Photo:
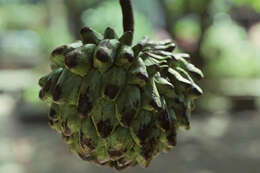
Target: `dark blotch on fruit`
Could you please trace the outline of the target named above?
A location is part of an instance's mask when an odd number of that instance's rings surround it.
[[[88,96],[84,95],[80,95],[80,97],[78,107],[78,114],[79,112],[80,116],[85,117],[87,117],[89,112],[91,111],[93,106],[92,105],[92,104],[89,99]]]
[[[174,102],[178,104],[182,104],[181,100],[179,98],[175,98],[174,101]]]
[[[137,76],[138,78],[146,82],[148,81],[148,77],[145,75],[141,73],[138,73]]]
[[[172,129],[172,130],[167,136],[167,138],[169,145],[174,146],[178,145],[177,144],[176,136],[177,137],[176,129]]]
[[[77,52],[73,52],[75,53],[70,54],[65,57],[65,64],[66,64],[68,68],[72,68],[76,66],[77,66],[77,60],[78,56],[79,56],[81,55]]]
[[[48,121],[49,126],[53,127],[54,125],[54,121],[50,119]]]
[[[82,34],[86,33],[90,31],[92,31],[89,27],[85,27],[81,29],[80,33]]]
[[[88,161],[93,161],[95,158],[92,156],[83,155],[82,153],[78,153],[78,155],[82,160],[86,161],[90,162]]]
[[[110,167],[113,168],[115,167],[117,163],[115,162],[117,161],[110,161],[109,164]]]
[[[44,89],[41,89],[39,93],[40,100],[41,99],[43,99],[45,94]]]
[[[149,126],[150,125],[147,125],[141,124],[140,128],[139,128],[137,136],[138,136],[138,137],[141,141],[141,145],[145,145],[144,144],[149,136],[151,130]]]
[[[128,111],[123,111],[121,119],[122,123],[126,126],[129,127],[133,120],[134,120],[136,112],[134,109],[132,109]]]
[[[99,49],[96,54],[97,59],[104,63],[107,63],[109,60],[109,56],[105,50],[103,49]]]
[[[153,150],[152,150],[151,146],[145,146],[144,148],[143,146],[141,153],[140,154],[146,159],[144,160],[148,160],[152,158],[152,154]]]
[[[167,138],[168,142],[170,146],[176,146],[177,144],[177,135],[176,128],[177,130],[176,125],[176,121],[174,121],[172,126],[170,130],[168,131]]]
[[[65,136],[67,135],[62,134],[62,138],[64,142],[69,142],[69,141],[71,137],[69,136]]]
[[[100,121],[97,125],[97,127],[101,137],[103,138],[107,138],[111,133],[113,129],[113,128],[109,120],[104,120],[106,121]]]
[[[160,111],[161,109],[156,103],[153,99],[150,103],[150,104],[155,110]]]
[[[57,85],[54,90],[53,93],[53,99],[54,101],[58,101],[60,99],[62,92],[62,88],[58,85]]]
[[[154,153],[158,151],[155,150],[158,150],[157,145],[156,139],[152,138],[149,142],[147,142],[145,146],[142,147],[142,152],[140,154],[146,159],[144,160],[148,160],[152,159]]]
[[[189,115],[186,110],[186,108],[184,108],[184,110],[178,113],[183,116],[181,118],[179,121],[180,121],[180,123],[184,124],[189,127],[190,125],[189,119]]]
[[[118,163],[122,165],[126,165],[128,163],[126,159],[125,158],[121,158],[117,160]]]
[[[68,46],[66,45],[62,45],[64,46],[61,46],[55,49],[51,54],[52,56],[61,55],[65,54],[68,49]]]
[[[173,52],[176,47],[176,46],[172,44],[172,45],[168,47],[165,51],[172,52]]]
[[[144,46],[143,44],[139,43],[137,45],[133,47],[134,53],[136,57],[142,50],[143,50]]]
[[[110,99],[114,99],[118,93],[120,88],[118,86],[114,85],[108,85],[105,90],[105,95],[109,97]]]
[[[197,96],[201,96],[202,94],[197,88],[193,87],[192,86],[191,91],[192,93]]]
[[[50,90],[51,86],[51,79],[48,79],[44,87],[43,88],[44,91],[47,92]]]
[[[53,120],[57,118],[57,112],[55,110],[51,108],[49,112],[49,117],[52,121]]]
[[[108,153],[111,158],[112,159],[116,159],[124,155],[124,151],[113,150],[109,150],[111,151],[108,151]]]
[[[66,120],[65,122],[61,122],[63,123],[61,124],[63,129],[63,134],[66,136],[70,136],[71,135],[71,131],[69,127],[68,128],[68,123]]]
[[[82,132],[80,135],[80,143],[82,147],[82,148],[86,148],[84,147],[87,146],[87,148],[91,150],[92,152],[96,147],[93,143],[93,141],[89,138],[84,137],[84,135]]]
[[[167,111],[166,110],[162,110],[164,111],[160,112],[159,118],[160,124],[163,129],[167,131],[170,129],[171,121],[169,117],[169,115]]]
[[[134,58],[134,56],[132,54],[128,53],[124,53],[124,57],[130,62],[133,62]]]

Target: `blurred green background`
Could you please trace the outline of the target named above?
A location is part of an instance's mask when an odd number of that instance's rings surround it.
[[[162,154],[154,160],[149,168],[145,169],[137,167],[122,172],[151,173],[189,173],[228,173],[232,172],[241,173],[260,173],[260,110],[260,4],[260,0],[132,0],[134,5],[136,25],[135,42],[139,41],[144,36],[148,36],[156,40],[171,38],[177,43],[179,50],[190,53],[192,57],[192,62],[203,69],[206,77],[201,83],[205,93],[197,103],[197,108],[193,115],[192,122],[192,129],[187,132],[180,131],[178,138],[180,144],[168,154]],[[62,142],[59,136],[47,126],[47,107],[38,98],[39,89],[38,84],[39,77],[49,72],[49,57],[51,50],[61,45],[69,43],[79,39],[79,30],[84,26],[89,26],[102,33],[107,26],[115,28],[118,34],[122,34],[121,11],[117,0],[0,0],[0,173],[72,173],[88,172],[93,173],[114,172],[114,170],[98,167],[81,161],[77,156],[73,156]]]

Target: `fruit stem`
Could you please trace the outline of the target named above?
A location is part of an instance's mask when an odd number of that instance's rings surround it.
[[[134,32],[134,17],[132,5],[131,0],[120,0],[121,10],[122,8],[123,20],[123,24],[124,32],[131,31],[133,34]]]

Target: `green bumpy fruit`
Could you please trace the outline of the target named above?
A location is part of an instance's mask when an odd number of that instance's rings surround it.
[[[139,164],[143,167],[147,167],[152,160],[161,152],[167,152],[176,145],[177,130],[181,127],[190,129],[190,114],[194,106],[194,100],[203,93],[195,81],[204,77],[202,72],[188,61],[188,54],[173,53],[176,45],[170,41],[153,42],[148,39],[144,39],[135,46],[130,45],[133,36],[132,32],[125,32],[120,39],[112,29],[107,27],[104,36],[85,26],[81,31],[82,41],[68,45],[61,46],[52,52],[51,61],[52,72],[40,79],[39,83],[41,87],[40,98],[51,106],[49,114],[49,125],[63,136],[62,137],[72,152],[77,153],[81,159],[100,165],[106,165],[121,170]]]

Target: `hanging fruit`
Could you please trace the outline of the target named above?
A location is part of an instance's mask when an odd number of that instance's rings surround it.
[[[202,95],[202,91],[195,81],[204,77],[202,72],[189,62],[188,54],[173,53],[176,44],[169,40],[156,42],[145,38],[136,45],[132,45],[134,30],[134,24],[132,8],[130,0],[120,0],[123,14],[124,34],[119,38],[112,28],[107,28],[103,35],[86,26],[81,32],[82,41],[59,47],[52,52],[51,59],[52,72],[40,79],[39,83],[41,87],[40,98],[50,105],[49,120],[49,125],[60,134],[72,152],[77,153],[81,159],[100,165],[106,165],[121,170],[138,164],[146,168],[155,156],[162,152],[167,152],[176,145],[177,130],[181,127],[190,129],[190,114],[194,106],[194,100]]]

